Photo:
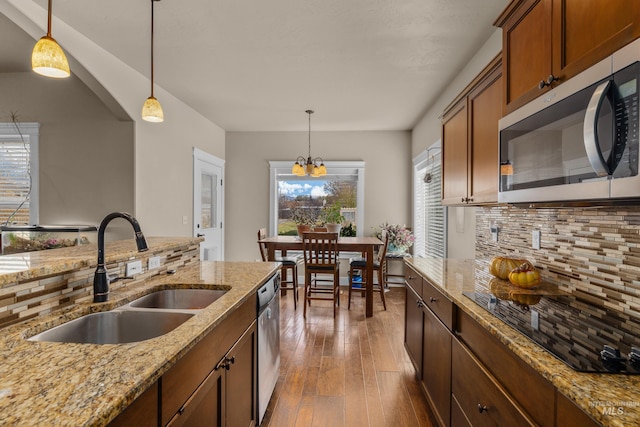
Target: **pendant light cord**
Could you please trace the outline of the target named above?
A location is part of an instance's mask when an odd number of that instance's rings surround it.
[[[310,160],[311,156],[311,123],[310,125],[311,119],[311,114],[315,113],[314,112],[313,110],[306,110],[306,112],[308,115],[308,157]]]
[[[151,0],[151,97],[154,97],[154,2],[158,0]]]
[[[48,12],[47,31],[47,37],[51,38],[51,34],[52,14],[52,0],[48,0]]]

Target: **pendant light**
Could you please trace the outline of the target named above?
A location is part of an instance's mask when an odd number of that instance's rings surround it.
[[[144,103],[142,109],[142,119],[146,121],[158,123],[164,121],[164,116],[162,108],[158,100],[154,96],[154,2],[161,0],[151,0],[151,94]]]
[[[32,67],[33,71],[41,75],[54,78],[66,78],[70,76],[70,68],[66,57],[62,49],[51,35],[52,7],[52,0],[48,0],[48,11],[47,34],[40,39],[33,48],[32,55]]]
[[[297,176],[303,176],[308,175],[314,177],[324,176],[328,173],[321,157],[311,158],[311,116],[315,112],[312,110],[307,110],[305,111],[309,116],[308,151],[308,156],[305,161],[305,157],[299,156],[292,168],[292,173]]]

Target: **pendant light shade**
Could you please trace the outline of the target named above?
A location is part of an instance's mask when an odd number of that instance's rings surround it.
[[[161,105],[155,97],[151,96],[144,102],[142,109],[142,117],[145,121],[154,122],[161,122],[164,120],[164,116],[163,111]]]
[[[142,109],[142,119],[149,122],[158,123],[164,121],[164,114],[160,103],[154,96],[154,2],[159,0],[151,0],[151,94],[144,103]]]
[[[311,154],[311,126],[310,122],[311,116],[314,112],[313,110],[308,110],[304,111],[309,115],[309,120],[308,157],[299,156],[294,164],[292,168],[292,174],[302,177],[303,176],[308,175],[312,177],[318,177],[326,175],[327,171],[322,158],[318,157],[312,159]]]
[[[70,76],[70,68],[65,54],[62,49],[51,35],[52,0],[48,0],[48,14],[47,35],[42,37],[35,45],[32,52],[32,68],[35,72],[44,76],[55,78],[66,78]]]

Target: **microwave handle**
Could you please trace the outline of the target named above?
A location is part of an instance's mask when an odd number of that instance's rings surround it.
[[[585,149],[590,163],[598,176],[607,176],[610,172],[607,163],[603,157],[599,144],[597,132],[597,119],[602,105],[607,97],[607,93],[612,82],[608,80],[598,86],[592,96],[588,104],[585,115],[583,129]]]

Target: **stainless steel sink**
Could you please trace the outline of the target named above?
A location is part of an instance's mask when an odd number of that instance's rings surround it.
[[[143,341],[163,335],[170,332],[193,316],[193,313],[113,310],[113,311],[90,314],[53,328],[29,338],[30,341],[39,341],[73,343],[113,344],[119,344]]]
[[[171,309],[180,310],[196,310],[203,309],[224,295],[228,290],[196,289],[172,289],[168,290],[157,291],[142,297],[130,303],[128,307],[135,308]]]

